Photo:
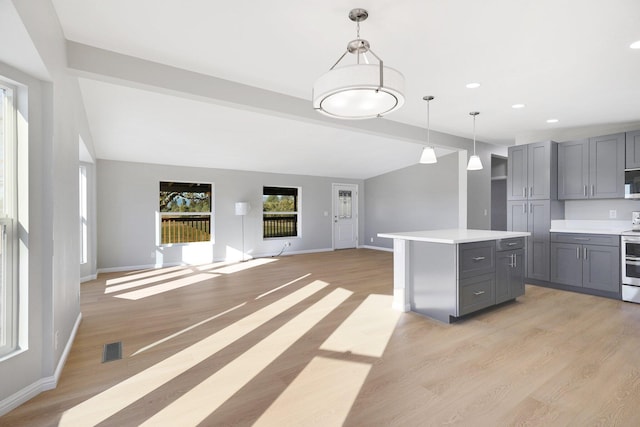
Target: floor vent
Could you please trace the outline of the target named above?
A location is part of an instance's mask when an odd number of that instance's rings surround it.
[[[113,343],[105,344],[103,351],[102,363],[118,360],[122,358],[122,342],[115,342]]]

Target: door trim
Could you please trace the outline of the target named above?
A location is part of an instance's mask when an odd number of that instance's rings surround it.
[[[335,231],[336,223],[333,219],[336,207],[336,203],[335,194],[336,186],[349,186],[354,188],[356,204],[355,215],[356,241],[356,249],[360,247],[359,242],[360,233],[359,226],[359,212],[360,208],[359,197],[359,185],[350,183],[332,183],[331,190],[331,206],[330,218],[332,226],[331,231],[332,249],[336,251],[335,244]]]

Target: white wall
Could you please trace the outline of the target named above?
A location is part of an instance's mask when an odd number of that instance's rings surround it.
[[[0,74],[13,80],[28,89],[28,110],[22,112],[28,137],[28,147],[19,147],[20,152],[29,157],[21,167],[19,181],[19,207],[21,250],[21,280],[28,280],[21,295],[25,303],[22,326],[28,326],[26,342],[22,352],[0,362],[0,415],[43,390],[54,387],[80,317],[79,301],[78,162],[78,135],[88,128],[76,79],[68,76],[66,68],[65,42],[57,17],[49,0],[35,0],[27,2],[0,0],[3,13],[16,14],[38,55],[36,59],[47,67],[48,81],[39,81],[22,70],[8,65],[14,58],[4,56],[6,51],[0,51]],[[86,141],[91,144],[90,135],[83,135]]]
[[[393,243],[391,239],[377,237],[377,233],[423,230],[458,227],[458,212],[459,206],[458,189],[459,181],[457,152],[439,158],[437,164],[418,164],[365,180],[365,206],[366,222],[364,240],[366,245],[388,248],[393,248]]]
[[[332,183],[356,183],[362,188],[363,182],[359,180],[198,168],[99,160],[97,164],[97,186],[99,219],[98,226],[98,268],[102,270],[119,269],[187,263],[194,264],[238,258],[242,247],[241,217],[235,215],[235,202],[248,201],[252,208],[245,218],[245,252],[254,257],[276,255],[282,248],[285,240],[292,243],[285,253],[325,250],[332,249]],[[156,246],[156,221],[159,204],[159,181],[172,181],[214,183],[214,244],[201,243],[189,245]],[[301,238],[294,238],[262,240],[262,186],[290,186],[301,187]],[[359,207],[364,205],[361,190]],[[360,221],[360,229],[364,228],[364,221]]]

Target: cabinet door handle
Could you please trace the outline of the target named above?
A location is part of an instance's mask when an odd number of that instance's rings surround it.
[[[523,187],[522,190],[523,198],[524,198],[528,197],[526,195],[526,187]]]
[[[580,259],[580,248],[579,246],[575,249],[577,249],[577,259]]]
[[[486,292],[484,291],[477,291],[473,293],[475,296],[479,296],[484,294]]]
[[[587,185],[585,185],[584,188],[584,197],[587,197]]]
[[[590,239],[591,238],[578,237],[574,237],[574,240],[585,241],[589,241]]]
[[[588,248],[584,247],[584,258],[586,261],[587,257],[587,249]]]
[[[513,267],[516,268],[517,266],[517,255],[515,254],[513,254],[513,258],[514,262],[513,263]]]
[[[530,199],[531,198],[533,194],[533,187],[531,187],[530,186],[529,191],[528,195]]]
[[[485,257],[481,256],[472,258],[473,260],[474,261],[480,261],[485,259]]]
[[[513,246],[517,244],[518,243],[512,242],[506,244],[509,246]]]
[[[526,214],[527,212],[527,203],[523,203],[523,214]]]

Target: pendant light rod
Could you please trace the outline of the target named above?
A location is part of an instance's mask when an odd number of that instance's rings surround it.
[[[480,114],[480,113],[476,111],[468,113],[472,116],[473,116],[473,141],[474,155],[476,155],[476,135],[475,128],[476,120],[476,116]]]
[[[484,169],[480,158],[476,153],[476,141],[475,128],[476,116],[480,114],[479,112],[476,111],[468,113],[473,117],[473,154],[470,158],[467,166],[467,170],[479,170]]]
[[[425,96],[424,95],[423,100],[427,101],[427,145],[431,144],[430,143],[430,111],[429,104],[430,106],[430,101],[434,99],[434,96]]]
[[[432,96],[424,96],[423,98],[427,103],[427,146],[423,147],[423,150],[420,158],[419,163],[426,164],[430,164],[437,163],[437,157],[433,146],[431,146],[430,141],[430,101],[435,98]]]

